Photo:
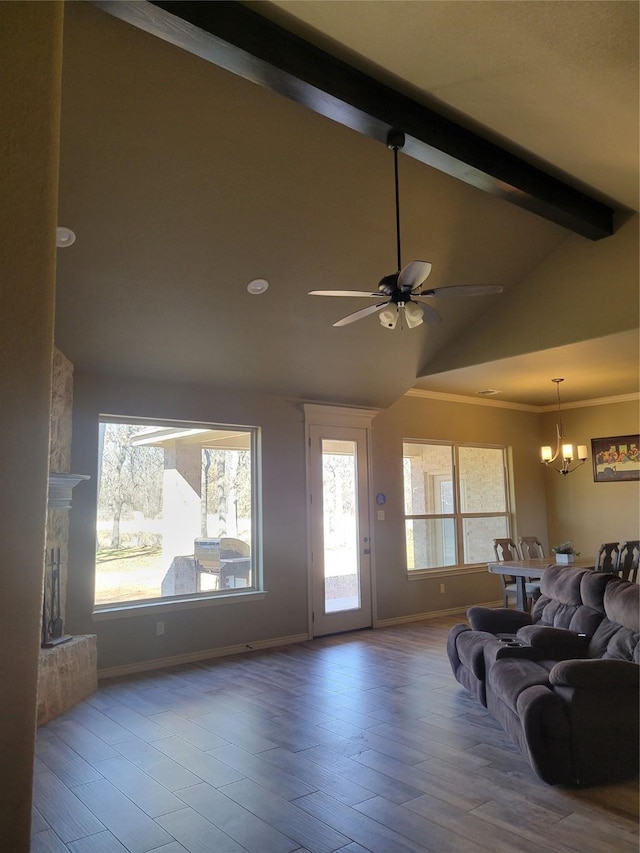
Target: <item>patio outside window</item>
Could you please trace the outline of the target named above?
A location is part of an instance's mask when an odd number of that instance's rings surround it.
[[[108,418],[101,420],[98,495],[95,607],[224,594],[257,589],[256,558],[256,457],[257,429],[251,427],[136,421]]]
[[[510,536],[510,513],[508,495],[507,448],[413,441],[403,443],[404,494],[407,566],[408,571],[415,571],[482,563],[493,559],[493,538]]]

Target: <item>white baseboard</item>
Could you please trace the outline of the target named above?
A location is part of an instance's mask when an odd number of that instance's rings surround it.
[[[205,650],[126,664],[98,669],[98,679],[100,680],[183,664],[190,663],[265,649],[283,646],[291,644],[305,642],[311,638],[309,634],[300,634],[286,637],[282,637],[214,649]]]
[[[301,634],[212,649],[204,650],[188,653],[98,669],[98,679],[100,680],[179,665],[245,653],[249,651],[280,647],[291,644],[305,642],[313,638],[308,634]],[[465,616],[469,605],[464,606],[380,620],[375,621],[374,628],[381,628],[421,621],[457,614]],[[483,602],[473,606],[483,606],[492,608],[504,606],[502,600],[501,601]]]
[[[474,605],[466,605],[442,610],[391,618],[376,621],[375,627],[380,628],[420,621],[438,618],[451,615],[460,614],[466,617],[466,613],[470,606],[475,606],[493,608],[504,606],[502,601],[495,601],[491,602],[480,602]]]

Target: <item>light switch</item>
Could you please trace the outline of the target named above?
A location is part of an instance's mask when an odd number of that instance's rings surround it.
[[[377,518],[380,522],[385,520],[385,511],[383,510],[378,510],[377,513]]]

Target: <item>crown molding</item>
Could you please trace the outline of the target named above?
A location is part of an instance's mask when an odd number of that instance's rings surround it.
[[[540,406],[485,398],[479,398],[449,393],[432,391],[416,388],[411,388],[403,396],[407,397],[436,400],[438,401],[516,410],[537,413],[557,411],[557,404]],[[640,401],[640,392],[633,393],[566,403],[562,403],[562,410],[589,407],[625,402]]]
[[[316,425],[370,428],[372,421],[381,409],[338,406],[328,404],[308,403],[301,403],[307,425]]]
[[[569,403],[562,402],[562,410],[577,408],[582,408],[626,402],[640,401],[640,392],[632,392],[634,393],[597,398],[581,401],[567,402]],[[557,411],[558,408],[557,405],[547,405],[543,407],[539,407],[539,411],[546,412]]]
[[[417,398],[437,400],[438,401],[498,408],[509,409],[531,412],[539,412],[540,408],[530,404],[524,404],[507,401],[461,395],[451,393],[431,391],[417,388],[413,388],[405,392],[404,396]]]

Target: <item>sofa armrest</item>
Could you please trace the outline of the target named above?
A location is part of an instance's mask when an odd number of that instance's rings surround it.
[[[522,732],[526,745],[527,756],[535,772],[548,784],[564,784],[572,782],[571,728],[570,719],[564,701],[547,687],[542,685],[531,685],[519,694],[516,704],[516,711],[522,727]]]
[[[467,616],[473,630],[483,631],[493,634],[515,634],[522,626],[531,624],[531,616],[523,611],[505,608],[491,608],[475,606],[468,609]]]
[[[608,691],[612,689],[631,689],[637,692],[640,687],[640,666],[632,662],[620,660],[606,659],[567,660],[557,663],[552,669],[549,676],[549,682],[553,687],[562,686]]]
[[[485,667],[488,670],[495,661],[507,658],[511,659],[516,658],[534,661],[546,660],[550,659],[554,661],[564,658],[550,657],[550,649],[546,647],[537,648],[529,645],[516,638],[511,641],[507,641],[494,638],[493,640],[486,643],[484,651]]]
[[[588,654],[589,638],[584,634],[579,634],[571,630],[536,624],[525,626],[517,631],[517,639],[536,649],[545,649],[548,659],[554,659],[563,660],[569,658],[583,658]]]
[[[461,664],[461,660],[458,652],[457,645],[458,636],[462,633],[470,632],[471,630],[467,624],[456,624],[450,630],[447,639],[447,651],[448,657],[455,675],[457,669]]]

